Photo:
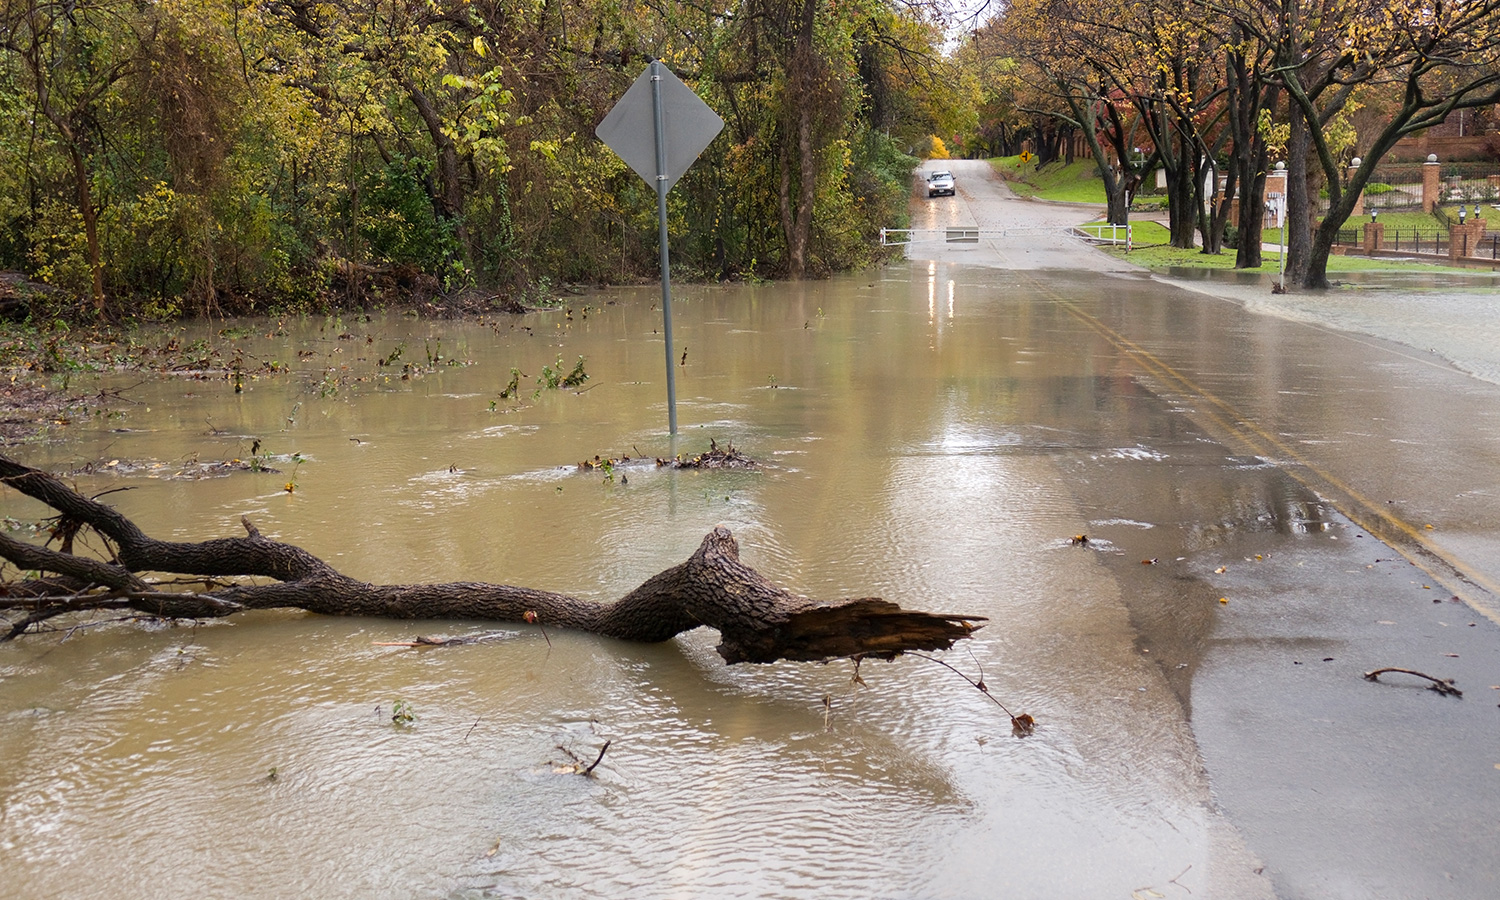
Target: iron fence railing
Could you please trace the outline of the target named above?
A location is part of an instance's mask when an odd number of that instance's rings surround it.
[[[1449,238],[1446,231],[1411,228],[1411,229],[1397,228],[1388,229],[1384,232],[1382,249],[1418,254],[1448,255]]]
[[[1366,210],[1401,211],[1420,209],[1423,205],[1423,183],[1425,166],[1421,164],[1392,164],[1378,167],[1364,190],[1364,206]],[[1500,171],[1493,162],[1440,164],[1437,204],[1451,204],[1500,203]],[[1319,215],[1327,214],[1330,203],[1325,190],[1315,205]]]

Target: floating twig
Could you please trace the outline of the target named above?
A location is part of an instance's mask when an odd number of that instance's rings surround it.
[[[539,614],[533,610],[528,610],[523,615],[523,619],[528,623],[537,625],[546,640],[550,653],[552,646],[545,627],[541,622]]]
[[[981,692],[993,702],[1010,718],[1014,734],[1018,737],[1028,736],[1035,731],[1035,719],[1025,712],[1019,715],[1012,714],[1007,707],[992,694],[983,679],[982,670],[979,680],[973,679],[952,665],[940,659],[920,653],[908,651],[907,655],[933,662],[951,670]]]
[[[582,770],[580,774],[591,777],[594,770],[602,760],[605,754],[612,742],[611,740],[607,740],[600,750],[594,762]]]
[[[1442,694],[1462,697],[1462,691],[1455,687],[1455,680],[1451,678],[1445,679],[1432,676],[1412,669],[1399,667],[1384,667],[1364,673],[1364,678],[1373,682],[1377,681],[1380,674],[1391,672],[1397,672],[1411,675],[1426,679],[1433,682],[1428,688]]]
[[[410,641],[379,641],[371,642],[375,646],[400,647],[414,648],[419,647],[438,647],[470,644],[506,638],[510,636],[510,632],[489,632],[481,634],[453,637],[438,637],[420,636]]]

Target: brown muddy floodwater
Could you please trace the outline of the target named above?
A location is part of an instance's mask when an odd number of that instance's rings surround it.
[[[28,637],[0,648],[0,895],[19,897],[1125,897],[1148,886],[1205,885],[1237,850],[1210,809],[1203,771],[1177,696],[1139,653],[1116,580],[1066,538],[1090,528],[1054,458],[1065,440],[1086,433],[1110,379],[1060,313],[941,264],[918,263],[809,285],[679,288],[675,308],[681,453],[729,442],[766,465],[749,473],[620,468],[613,482],[575,467],[592,455],[670,456],[655,289],[574,297],[571,308],[482,325],[397,318],[241,322],[180,336],[242,347],[250,366],[275,358],[292,374],[249,379],[238,395],[227,381],[108,379],[101,387],[129,387],[123,416],[70,425],[58,443],[11,448],[22,461],[75,476],[84,493],[130,486],[108,499],[158,538],[201,539],[238,533],[240,516],[368,581],[489,580],[611,599],[688,556],[715,524],[732,528],[746,561],[782,584],[815,597],[881,596],[908,606],[991,617],[991,625],[946,658],[1041,724],[1033,738],[1014,739],[1005,715],[949,671],[919,658],[864,664],[860,687],[849,664],[725,667],[704,630],[652,647],[514,625],[497,641],[421,652],[375,642],[495,629],[482,623],[342,620],[278,611],[177,628],[114,624]],[[252,457],[252,444],[279,473],[171,479],[187,463]],[[586,358],[587,390],[535,390],[543,366]],[[593,779],[561,771],[573,755],[589,760],[612,742]],[[41,510],[6,492],[0,515],[35,521]],[[520,400],[499,398],[514,366],[522,371]],[[398,701],[416,720],[393,724]]]

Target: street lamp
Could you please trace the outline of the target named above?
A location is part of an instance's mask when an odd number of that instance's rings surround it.
[[[1459,212],[1459,219],[1460,225],[1464,225],[1467,214],[1466,209],[1463,205],[1460,205]]]
[[[1378,210],[1372,208],[1370,214],[1371,223],[1374,224],[1377,220]]]

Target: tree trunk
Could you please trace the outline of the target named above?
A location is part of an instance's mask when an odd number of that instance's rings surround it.
[[[1169,192],[1169,226],[1171,247],[1191,250],[1196,246],[1195,237],[1198,221],[1198,211],[1202,208],[1196,201],[1199,189],[1195,186],[1194,171],[1196,166],[1193,160],[1195,149],[1184,136],[1175,140],[1175,168],[1168,168]],[[1164,129],[1164,133],[1172,133]]]
[[[1102,101],[1097,98],[1080,98],[1069,92],[1067,82],[1059,81],[1057,85],[1065,94],[1065,100],[1073,114],[1095,163],[1105,189],[1107,204],[1107,217],[1109,224],[1121,226],[1128,224],[1129,200],[1126,179],[1111,164],[1107,153],[1098,136],[1098,117],[1095,106]],[[1122,165],[1129,165],[1122,160]]]
[[[431,197],[437,219],[453,224],[455,237],[468,263],[471,250],[463,212],[465,190],[460,176],[458,152],[453,139],[448,136],[441,115],[426,94],[411,79],[401,78],[400,83],[407,92],[433,143],[437,178],[437,189]]]
[[[1240,199],[1237,222],[1238,240],[1235,269],[1258,268],[1262,265],[1262,227],[1265,214],[1262,199],[1264,194],[1269,156],[1265,140],[1259,129],[1260,110],[1274,100],[1274,89],[1261,87],[1258,73],[1242,53],[1234,52],[1228,56],[1227,67],[1229,118],[1233,144],[1232,167],[1237,179]],[[1236,28],[1232,37],[1242,40],[1243,34]]]
[[[814,152],[812,137],[811,113],[802,102],[792,101],[797,104],[795,135],[795,166],[799,175],[793,200],[794,190],[791,175],[793,160],[783,156],[779,193],[779,202],[784,234],[787,246],[787,272],[789,279],[798,280],[806,275],[807,251],[810,243],[812,212],[815,197],[816,177],[816,156]]]
[[[153,539],[110,506],[81,496],[50,475],[0,456],[0,482],[53,507],[60,515],[64,535],[88,525],[115,549],[113,561],[72,555],[70,539],[57,551],[0,534],[0,556],[24,571],[49,572],[61,576],[0,585],[0,609],[24,612],[0,638],[5,641],[54,616],[90,609],[131,609],[150,615],[178,618],[219,617],[246,609],[295,608],[322,614],[417,619],[489,619],[582,630],[627,641],[660,642],[704,624],[719,630],[718,652],[728,663],[871,657],[890,659],[906,651],[945,649],[974,632],[984,617],[914,612],[874,597],[823,604],[780,588],[739,560],[737,544],[726,528],[715,528],[687,561],[657,574],[613,604],[605,604],[542,590],[473,582],[413,585],[376,585],[348,577],[301,548],[264,538],[247,519],[241,519],[248,536],[184,544]],[[151,572],[219,579],[242,577],[275,579],[273,583],[240,583],[191,594],[155,589],[142,575]]]
[[[98,230],[98,211],[92,196],[89,173],[81,151],[73,140],[70,132],[64,134],[69,143],[68,152],[71,159],[76,190],[76,201],[84,225],[87,255],[90,272],[90,289],[95,314],[104,315],[106,303],[103,280],[102,252]]]
[[[1307,274],[1311,249],[1312,192],[1309,183],[1308,151],[1311,141],[1306,122],[1294,105],[1290,112],[1290,130],[1288,144],[1287,195],[1287,210],[1285,220],[1286,261],[1284,282],[1301,284]]]
[[[811,238],[818,172],[817,131],[830,110],[817,108],[834,100],[823,87],[827,79],[826,66],[814,47],[814,28],[817,6],[815,0],[805,0],[799,13],[797,33],[788,65],[788,88],[784,101],[790,108],[788,133],[783,136],[782,167],[779,200],[788,257],[787,264],[788,276],[795,280],[805,277]],[[794,194],[790,171],[794,160],[798,177]]]

